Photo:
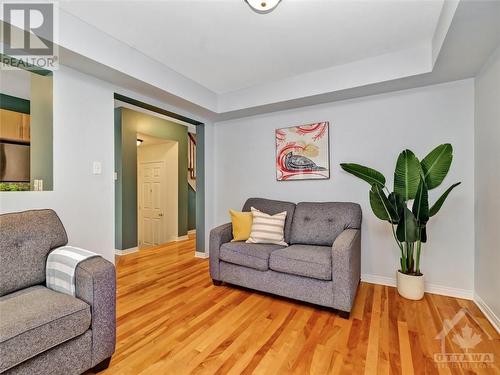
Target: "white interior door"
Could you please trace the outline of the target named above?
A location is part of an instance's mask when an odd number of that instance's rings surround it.
[[[165,195],[165,166],[162,160],[157,162],[143,162],[139,164],[139,190],[138,194],[139,224],[139,235],[140,245],[145,246],[154,246],[165,242],[165,238],[164,221],[166,208]]]

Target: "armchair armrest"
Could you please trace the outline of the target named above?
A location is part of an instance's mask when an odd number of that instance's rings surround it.
[[[221,245],[225,243],[230,242],[232,238],[232,223],[227,223],[222,225],[211,230],[210,234],[209,247],[209,251],[210,273],[213,280],[219,281],[220,279],[219,257],[219,253]]]
[[[336,309],[347,312],[351,311],[359,282],[361,273],[361,229],[346,229],[336,238],[332,246],[332,277],[334,288],[334,304]]]
[[[115,350],[116,334],[116,283],[115,268],[112,263],[100,257],[94,257],[83,261],[77,265],[75,275],[76,293],[76,297],[88,303],[91,307],[92,353],[92,367],[111,357]]]

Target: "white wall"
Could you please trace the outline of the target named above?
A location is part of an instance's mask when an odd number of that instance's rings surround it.
[[[62,66],[54,74],[54,190],[49,192],[0,192],[0,213],[19,211],[35,208],[52,208],[59,214],[67,230],[70,244],[97,252],[109,260],[114,262],[114,182],[113,178],[114,166],[114,101],[113,94],[116,92],[192,118],[190,114],[167,103],[137,94],[66,67]],[[207,174],[211,174],[212,150],[209,143],[205,149],[208,155],[205,157]],[[92,161],[101,161],[103,170],[101,175],[92,175]],[[205,121],[205,133],[210,143],[214,124]],[[209,230],[213,225],[212,216],[206,219],[206,241],[208,241]],[[206,181],[206,194],[213,194],[213,188],[210,181]]]
[[[500,248],[498,240],[498,234],[500,227],[500,169],[499,165],[500,135],[500,46],[490,58],[476,78],[475,85],[475,106],[476,110],[475,127],[475,188],[476,196],[475,217],[476,239],[475,270],[475,291],[478,298],[490,308],[490,316],[496,315],[496,326],[500,327],[500,280],[498,268],[500,264]]]
[[[18,211],[33,208],[52,208],[59,214],[68,234],[70,244],[86,248],[101,254],[109,260],[114,261],[114,232],[113,131],[113,89],[107,84],[62,66],[54,75],[54,122],[53,126],[54,158],[54,191],[46,192],[0,192],[0,202],[1,212]],[[92,161],[102,161],[103,172],[101,175],[92,175]]]
[[[368,185],[341,171],[337,165],[344,160],[368,164],[382,171],[391,183],[396,155],[407,146],[421,156],[438,143],[451,142],[456,150],[454,164],[445,185],[460,180],[464,183],[452,193],[439,215],[429,225],[430,242],[424,251],[422,267],[430,283],[472,291],[474,258],[473,185],[474,90],[472,80],[466,80],[441,85],[322,105],[232,121],[205,125],[206,201],[206,238],[213,225],[228,221],[227,208],[239,208],[249,195],[289,200],[355,201],[361,203],[364,211],[363,238],[363,273],[392,277],[397,267],[398,252],[385,225],[373,217],[368,204]],[[139,96],[62,66],[54,78],[54,192],[0,192],[0,212],[9,212],[32,208],[53,208],[59,213],[67,229],[71,244],[91,249],[113,261],[114,253],[113,112],[113,92],[119,92],[170,110],[176,110],[167,104]],[[276,182],[274,164],[274,128],[323,120],[331,121],[331,181]],[[92,175],[92,163],[95,159],[103,162],[103,175]],[[431,192],[434,199],[442,189]]]
[[[293,201],[352,201],[361,203],[363,210],[362,274],[394,278],[399,263],[399,250],[395,244],[388,225],[375,218],[371,211],[368,200],[369,185],[342,171],[339,162],[355,162],[371,166],[383,172],[392,187],[394,165],[400,151],[408,147],[422,158],[436,145],[449,141],[454,147],[454,164],[443,185],[431,193],[431,203],[450,185],[458,180],[464,182],[450,196],[438,215],[430,221],[428,228],[429,242],[423,249],[422,269],[428,282],[434,285],[434,290],[457,295],[472,296],[473,285],[474,239],[474,80],[465,80],[444,84],[310,107],[218,123],[214,127],[214,222],[219,224],[228,221],[227,209],[241,208],[246,198],[254,196]],[[275,156],[274,129],[319,121],[330,121],[331,167],[331,179],[324,181],[301,181],[277,182],[275,176]]]

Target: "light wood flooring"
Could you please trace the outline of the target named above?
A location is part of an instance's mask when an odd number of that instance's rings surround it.
[[[473,302],[459,299],[428,294],[420,301],[410,301],[399,297],[395,288],[365,283],[360,285],[351,319],[345,320],[328,310],[227,285],[217,287],[212,285],[208,270],[208,260],[194,258],[194,240],[173,243],[117,258],[117,347],[110,366],[103,374],[295,374],[499,374],[500,337]],[[445,351],[451,353],[466,353],[459,345],[476,345],[467,350],[471,353],[491,353],[492,363],[436,363],[433,356],[441,350],[440,341],[434,338],[442,330],[444,319],[452,319],[463,307],[468,311],[445,338]]]

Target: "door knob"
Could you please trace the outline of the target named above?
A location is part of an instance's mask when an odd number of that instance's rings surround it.
[[[162,217],[163,215],[163,213],[159,213],[159,216]]]

